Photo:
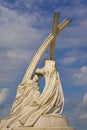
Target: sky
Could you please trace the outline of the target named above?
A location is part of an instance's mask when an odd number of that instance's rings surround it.
[[[64,18],[70,18],[71,22],[58,36],[56,41],[55,50],[55,58],[58,70],[60,74],[60,77],[64,93],[65,99],[65,103],[63,113],[64,116],[68,117],[71,126],[75,127],[78,130],[83,130],[87,129],[87,1],[85,0],[31,0],[33,1],[25,0],[0,0],[0,120],[9,115],[11,108],[13,102],[17,91],[17,87],[21,82],[25,73],[25,72],[37,50],[49,34],[50,34],[52,30],[53,14],[58,11],[60,14],[59,24]],[[49,58],[49,48],[48,48],[37,67],[42,67],[44,58]],[[40,81],[41,91],[43,86]]]

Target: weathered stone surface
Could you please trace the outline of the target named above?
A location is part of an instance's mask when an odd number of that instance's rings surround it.
[[[56,38],[57,35],[68,25],[70,21],[69,19],[65,19],[59,26],[57,22],[59,15],[60,14],[56,13],[54,19],[52,32],[47,38],[38,50],[31,62],[25,74],[21,84],[18,87],[17,92],[14,103],[13,104],[10,115],[6,118],[0,121],[0,130],[42,130],[40,129],[44,130],[44,129],[48,130],[53,129],[51,130],[62,129],[69,129],[69,125],[67,120],[66,118],[61,116],[64,104],[64,97],[59,75],[58,71],[56,67],[56,62],[53,55],[54,53],[54,46]],[[47,49],[48,45],[50,45],[50,58],[44,62],[45,64],[43,68],[35,70],[36,66],[46,49]],[[39,88],[39,76],[41,79],[41,77],[45,78],[45,85],[42,94],[40,93]]]
[[[26,127],[24,128],[12,129],[15,130],[74,130],[76,129],[69,127],[63,128],[59,127],[61,128],[53,127],[49,128],[45,127],[40,128],[28,127],[30,128]]]
[[[13,128],[27,126],[27,127],[29,126],[30,127],[35,125],[41,115],[48,114],[58,114],[58,115],[62,113],[63,108],[64,104],[64,97],[60,80],[59,74],[56,68],[56,64],[55,61],[51,60],[45,60],[45,65],[44,67],[40,69],[36,69],[35,75],[34,75],[32,79],[25,82],[20,85],[19,86],[17,92],[16,98],[13,104],[10,116],[1,121],[1,123],[0,127],[3,128],[9,128],[9,130],[10,130]],[[39,81],[38,75],[40,75],[45,78],[45,86],[43,91],[41,95],[39,91],[38,79]]]
[[[35,127],[22,127],[14,129],[12,130],[76,130],[74,128],[70,127],[69,123],[67,118],[62,116],[63,115],[50,114],[52,115],[42,115],[38,120],[34,126]]]
[[[46,115],[41,115],[37,122],[35,123],[34,127],[44,127],[42,126],[47,127],[69,127],[69,123],[67,118],[61,115],[55,114],[44,114]]]

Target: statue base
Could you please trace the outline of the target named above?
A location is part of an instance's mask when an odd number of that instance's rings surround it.
[[[60,115],[54,114],[55,115],[51,114],[46,114],[48,115],[41,115],[39,119],[37,121],[33,127],[22,127],[12,129],[14,130],[76,130],[74,128],[70,127],[69,123],[67,118]]]

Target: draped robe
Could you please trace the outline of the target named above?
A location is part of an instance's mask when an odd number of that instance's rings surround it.
[[[64,101],[64,97],[60,80],[59,75],[59,74],[56,68],[55,61],[51,60],[47,60],[45,61],[45,65],[42,69],[38,69],[36,70],[36,74],[43,76],[45,79],[45,84],[44,89],[41,95],[41,92],[40,94],[38,82],[36,82],[32,80],[27,81],[19,86],[18,88],[16,97],[14,102],[12,108],[10,116],[1,121],[0,128],[3,128],[0,130],[3,130],[8,127],[9,129],[22,126],[34,126],[39,117],[43,114],[61,114],[63,109]]]

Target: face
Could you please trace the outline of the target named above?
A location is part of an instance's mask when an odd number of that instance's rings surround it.
[[[38,75],[34,75],[33,79],[34,81],[38,81],[39,79]]]

